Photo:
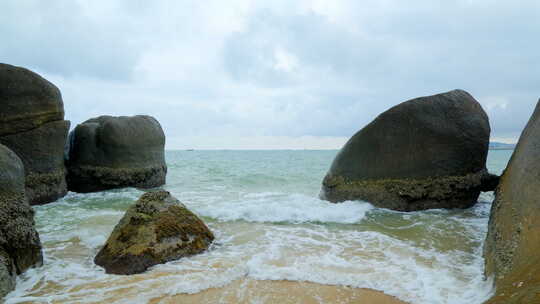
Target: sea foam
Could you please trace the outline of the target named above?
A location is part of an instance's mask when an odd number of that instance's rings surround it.
[[[59,231],[51,230],[46,235],[46,264],[21,276],[17,289],[8,296],[7,303],[19,303],[27,301],[38,303],[65,302],[95,303],[99,301],[118,303],[144,303],[154,298],[182,293],[191,294],[211,288],[218,288],[240,279],[305,281],[314,283],[376,289],[412,303],[457,304],[477,304],[488,298],[491,293],[491,282],[482,280],[482,262],[480,246],[471,252],[456,250],[441,250],[431,245],[419,246],[407,239],[383,231],[365,230],[369,223],[363,223],[369,216],[369,212],[376,211],[373,216],[392,216],[398,220],[416,222],[420,225],[450,220],[465,227],[464,233],[476,233],[479,242],[485,230],[486,219],[475,219],[465,214],[442,210],[423,213],[402,213],[383,210],[362,202],[349,202],[335,205],[300,195],[287,196],[286,203],[278,201],[284,197],[278,193],[262,193],[255,195],[246,195],[233,207],[226,209],[227,201],[212,210],[211,205],[190,206],[200,214],[216,220],[207,222],[216,235],[216,241],[211,250],[202,254],[156,266],[146,273],[130,277],[109,275],[91,262],[102,241],[115,224],[116,218],[102,222],[94,220],[106,216],[119,217],[119,212],[100,209],[87,210],[78,223],[70,227],[64,239]],[[415,229],[417,225],[402,225],[394,230]],[[49,284],[62,287],[51,293],[48,289]],[[267,212],[254,212],[266,205]],[[336,228],[323,223],[339,223]],[[486,209],[485,203],[473,209]],[[356,224],[359,228],[346,227],[350,223]],[[379,226],[387,230],[393,227]],[[285,209],[285,204],[294,206]],[[301,224],[279,224],[296,222]],[[91,239],[103,237],[97,241]]]
[[[373,208],[372,204],[356,201],[349,201],[338,204],[330,203],[317,198],[299,194],[286,195],[281,193],[268,192],[266,193],[244,194],[241,199],[234,201],[215,201],[210,204],[186,204],[200,215],[216,219],[222,221],[228,221],[243,220],[249,222],[276,222],[299,223],[313,222],[328,223],[338,223],[349,224],[356,223],[362,220],[367,212]]]

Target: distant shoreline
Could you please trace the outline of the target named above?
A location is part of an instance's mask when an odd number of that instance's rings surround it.
[[[185,152],[208,151],[222,151],[220,152],[227,151],[338,151],[341,149],[166,149],[164,150],[169,152],[178,151]],[[513,150],[516,148],[514,147],[489,147],[488,151],[489,150]]]

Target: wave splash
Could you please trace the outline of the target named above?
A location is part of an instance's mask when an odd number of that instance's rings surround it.
[[[372,205],[366,202],[352,201],[345,202],[338,204],[331,203],[301,194],[294,194],[288,195],[280,193],[270,192],[258,193],[244,194],[240,200],[234,201],[215,201],[209,204],[187,205],[200,215],[222,221],[234,221],[241,220],[249,222],[299,223],[307,223],[311,222],[320,223],[332,223],[351,224],[360,222],[365,216],[367,212],[373,209]]]

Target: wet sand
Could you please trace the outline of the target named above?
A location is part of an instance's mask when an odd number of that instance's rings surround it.
[[[339,286],[325,285],[307,282],[281,281],[276,281],[245,279],[241,279],[233,282],[221,288],[211,288],[196,294],[181,294],[156,298],[152,299],[149,304],[166,304],[181,303],[185,304],[208,303],[240,303],[244,304],[259,303],[303,303],[307,304],[316,303],[355,303],[378,304],[407,304],[392,296],[387,295],[382,292],[368,289],[354,288]]]
[[[130,276],[121,276],[122,279],[115,282],[106,281],[83,284],[69,288],[49,282],[42,281],[34,286],[34,290],[27,295],[26,301],[16,303],[23,304],[41,303],[60,304],[84,303],[99,304],[127,303],[132,304],[211,304],[215,303],[230,304],[276,303],[283,304],[291,303],[316,304],[326,303],[331,304],[359,303],[374,304],[410,304],[382,292],[364,288],[358,288],[336,285],[327,285],[302,281],[272,280],[258,280],[250,278],[242,278],[218,288],[209,288],[193,294],[185,293],[159,295],[159,291],[154,298],[140,295],[141,289],[160,290],[163,286],[164,280],[178,280],[178,277],[171,277],[169,273],[162,272]],[[42,296],[54,294],[58,295],[44,300]],[[65,293],[58,292],[63,289]]]

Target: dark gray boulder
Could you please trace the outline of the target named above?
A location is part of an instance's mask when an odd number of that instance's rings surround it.
[[[410,100],[397,105],[383,113],[353,136],[339,152],[323,182],[321,197],[333,202],[349,200],[365,200],[377,206],[402,211],[410,211],[434,208],[466,208],[475,204],[481,190],[492,190],[496,183],[496,178],[488,173],[485,167],[489,143],[490,129],[488,117],[478,102],[469,94],[461,89],[448,92]]]
[[[63,158],[63,154],[70,123],[64,119],[64,111],[62,97],[58,88],[48,81],[32,71],[23,68],[5,64],[0,64],[0,106],[2,110],[0,114],[0,143],[5,145],[18,155],[23,162],[26,172],[26,193],[30,204],[41,204],[51,202],[67,194],[67,187],[65,177],[66,173]]]
[[[486,240],[484,246],[485,272],[487,277],[493,276],[497,294],[488,303],[503,303],[507,304],[520,303],[540,303],[540,158],[540,100],[534,112],[522,134],[506,169],[501,177],[500,183],[496,191],[496,198],[492,205]]]
[[[79,125],[69,134],[69,145],[67,149],[66,162],[68,169],[68,189],[77,192],[92,192],[115,188],[128,187],[150,188],[159,186],[165,183],[167,169],[164,156],[165,135],[158,121],[150,116],[138,115],[130,117],[122,116],[118,117],[102,116],[88,120]]]
[[[25,193],[25,179],[23,163],[16,154],[3,145],[0,145],[0,299],[15,287],[15,281],[16,275],[20,274],[32,266],[37,266],[41,265],[43,260],[39,235],[35,229],[34,216],[33,210],[28,203]]]

